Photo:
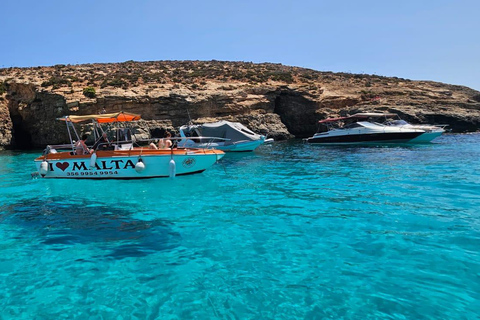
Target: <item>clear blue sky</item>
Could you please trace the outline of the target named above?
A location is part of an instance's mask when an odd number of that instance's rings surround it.
[[[325,71],[362,73],[401,77],[417,80],[431,80],[468,86],[480,91],[480,0],[381,0],[368,0],[264,1],[260,0],[224,1],[215,0],[193,1],[117,0],[113,1],[89,0],[84,1],[64,0],[4,0],[0,6],[0,67],[111,62],[161,60],[215,60],[273,62]]]

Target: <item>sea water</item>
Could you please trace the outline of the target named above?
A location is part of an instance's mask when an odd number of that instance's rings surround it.
[[[6,151],[0,154],[0,319],[479,319],[480,312],[480,134],[466,135],[445,135],[426,145],[378,147],[341,147],[309,145],[296,141],[266,145],[251,153],[229,154],[202,174],[163,179],[103,181],[31,179],[35,158],[41,151],[25,153]]]

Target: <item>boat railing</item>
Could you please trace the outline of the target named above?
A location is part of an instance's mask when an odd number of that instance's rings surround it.
[[[47,145],[43,152],[44,156],[45,155],[52,153],[56,153],[59,151],[69,151],[73,150],[73,144],[58,144],[56,145]]]
[[[70,149],[72,148],[72,144],[68,143],[69,144],[63,144],[51,145],[47,145],[47,149],[49,146],[49,148],[54,149]]]
[[[197,137],[175,137],[175,138],[180,140],[184,139],[189,140],[200,140],[200,141],[204,139],[210,141],[230,141],[231,139],[222,138],[218,137],[210,137],[204,136],[201,136]]]
[[[148,139],[142,139],[118,141],[112,141],[108,142],[100,143],[96,146],[95,150],[124,150],[131,149],[134,144],[157,143],[160,139],[166,139],[168,138],[150,138]],[[200,143],[206,143],[208,147],[209,144],[216,142],[227,142],[232,140],[230,139],[215,137],[206,137],[203,136],[199,137],[169,137],[168,139],[174,142],[173,146],[177,146],[183,148],[190,147],[192,146],[187,145],[187,141],[189,140]],[[72,150],[72,144],[63,144],[59,145],[48,145],[44,152],[51,153],[56,153],[57,150]],[[186,142],[180,143],[182,140]]]
[[[197,148],[192,143],[206,143],[207,147],[216,142],[227,142],[232,140],[230,139],[215,137],[206,137],[202,136],[198,137],[192,137],[176,136],[178,137],[158,138],[153,138],[137,140],[136,143],[138,144],[142,144],[157,143],[161,139],[168,139],[172,141],[172,147],[185,148]],[[191,141],[191,143],[188,142]],[[214,147],[216,146],[211,146]]]
[[[205,144],[208,148],[209,146],[216,147],[211,145],[213,144],[222,142],[227,143],[231,141],[231,139],[229,139],[217,137],[199,136],[200,137],[181,137],[181,138],[179,142],[179,145],[182,141],[181,146],[188,146],[188,140],[192,141],[194,143],[200,143]]]
[[[132,144],[131,142],[127,142],[121,141],[123,142],[108,142],[100,143],[96,146],[95,151],[98,150],[114,150],[115,148],[115,146],[126,144]]]
[[[203,136],[199,137],[178,137],[160,138],[154,138],[138,140],[140,142],[153,142],[157,141],[161,139],[178,140],[194,140],[207,139],[211,140],[213,139],[223,141],[229,141],[232,139],[228,139],[216,137],[206,137]]]

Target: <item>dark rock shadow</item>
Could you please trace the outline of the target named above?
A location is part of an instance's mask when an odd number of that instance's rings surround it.
[[[172,230],[169,222],[159,219],[145,221],[132,218],[132,214],[138,212],[131,212],[124,209],[84,202],[80,203],[69,202],[62,199],[50,199],[47,201],[25,200],[0,208],[0,223],[15,225],[16,229],[20,229],[32,237],[39,238],[42,244],[53,250],[62,250],[77,244],[95,243],[99,249],[106,251],[105,257],[117,259],[145,256],[160,251],[169,250],[178,246],[181,240],[181,235]],[[22,239],[27,235],[22,234]]]

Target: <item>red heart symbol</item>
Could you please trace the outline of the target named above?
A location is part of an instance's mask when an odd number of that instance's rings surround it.
[[[69,163],[68,162],[64,162],[62,163],[58,162],[57,164],[56,162],[56,167],[62,170],[63,171],[69,167]]]

